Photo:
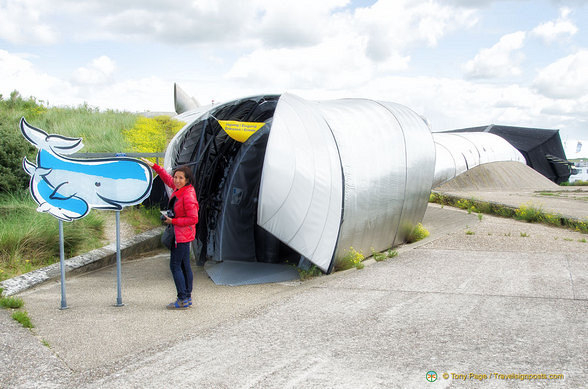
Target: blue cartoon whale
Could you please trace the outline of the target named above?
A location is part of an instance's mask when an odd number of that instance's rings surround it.
[[[151,190],[152,176],[150,167],[140,160],[124,157],[83,160],[64,157],[63,155],[75,153],[83,147],[82,138],[70,138],[57,135],[49,135],[43,130],[30,126],[23,117],[20,122],[20,128],[23,135],[29,142],[39,149],[36,159],[36,165],[25,158],[23,160],[23,168],[30,176],[30,193],[39,206],[37,211],[48,213],[55,217],[64,221],[70,221],[84,217],[92,208],[101,209],[119,210],[126,206],[138,204],[148,197]]]

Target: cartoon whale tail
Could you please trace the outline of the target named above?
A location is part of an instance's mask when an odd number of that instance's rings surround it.
[[[44,131],[28,124],[23,116],[20,121],[20,128],[23,135],[27,140],[37,148],[40,149],[50,150],[57,154],[72,154],[83,148],[82,138],[73,138],[56,135],[49,135]]]
[[[44,176],[50,173],[52,169],[50,169],[39,167],[27,160],[26,155],[23,159],[23,161],[22,166],[26,173],[32,177],[35,173],[41,176]]]

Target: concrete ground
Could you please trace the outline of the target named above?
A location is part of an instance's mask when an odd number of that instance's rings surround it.
[[[430,204],[423,223],[432,235],[420,242],[398,248],[399,256],[382,262],[367,260],[365,269],[341,272],[307,281],[234,287],[213,285],[201,268],[196,268],[194,308],[184,311],[168,311],[163,307],[174,298],[174,287],[168,267],[168,253],[160,250],[122,263],[122,307],[116,307],[116,268],[112,266],[66,279],[68,310],[60,310],[60,282],[49,282],[19,294],[36,328],[28,331],[11,319],[9,310],[0,310],[0,388],[169,388],[182,387],[225,388],[280,388],[284,387],[383,388],[515,387],[576,388],[585,386],[588,369],[587,345],[588,279],[588,236],[573,231],[488,216],[479,217],[453,208]],[[436,371],[436,382],[426,381],[429,371]]]

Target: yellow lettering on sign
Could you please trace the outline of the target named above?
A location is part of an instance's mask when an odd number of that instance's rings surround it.
[[[263,122],[244,122],[225,120],[217,120],[223,129],[229,136],[237,141],[242,143],[246,141],[250,136],[266,124]]]

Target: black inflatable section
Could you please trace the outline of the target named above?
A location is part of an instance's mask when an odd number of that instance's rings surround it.
[[[237,100],[214,108],[205,116],[196,121],[190,128],[183,133],[176,155],[172,156],[173,166],[191,165],[200,208],[197,230],[197,240],[193,246],[201,264],[210,258],[216,261],[229,260],[269,262],[281,262],[283,258],[295,256],[286,246],[257,226],[257,200],[264,156],[273,116],[280,95],[266,95]],[[244,143],[237,142],[228,136],[216,120],[231,120],[249,122],[264,122],[267,123]]]
[[[568,181],[571,171],[572,164],[566,159],[565,153],[558,130],[494,125],[451,130],[444,132],[488,132],[499,136],[507,141],[520,152],[525,157],[527,165],[537,171],[557,184]]]

